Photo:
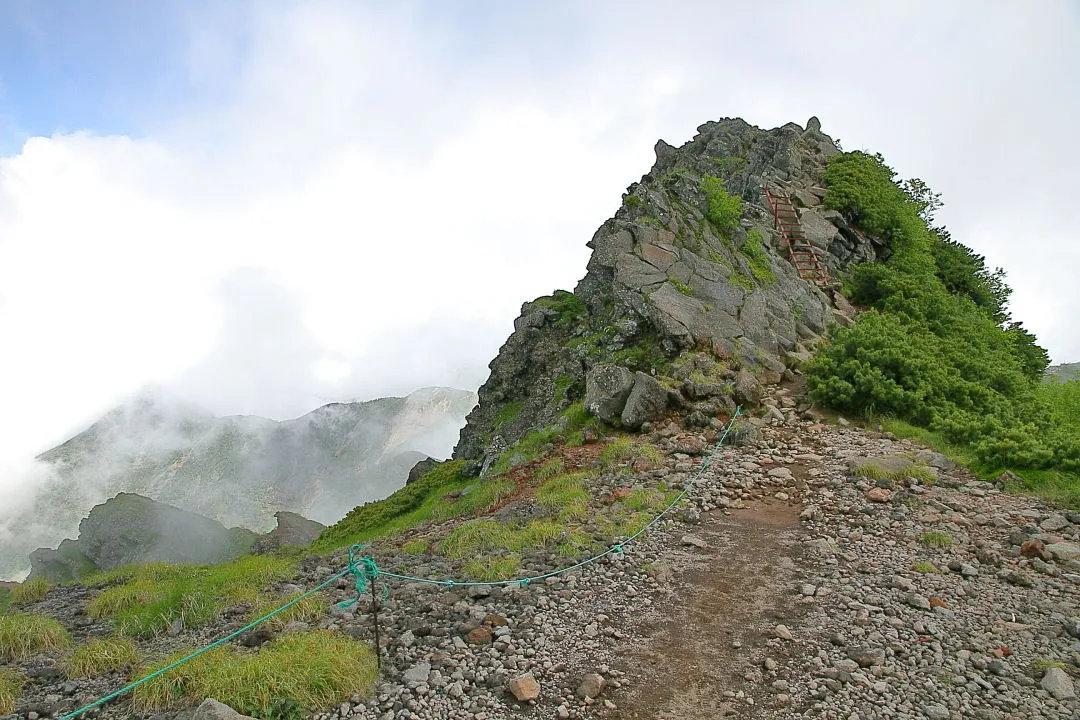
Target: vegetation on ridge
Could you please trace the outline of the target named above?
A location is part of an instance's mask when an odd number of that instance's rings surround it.
[[[931,227],[933,212],[941,202],[920,180],[897,184],[894,172],[881,157],[854,151],[833,157],[824,176],[828,191],[825,201],[868,234],[888,240],[893,255],[885,262],[860,264],[848,275],[846,291],[853,303],[870,308],[851,327],[834,329],[830,342],[806,367],[811,398],[842,411],[894,417],[928,430],[949,443],[970,450],[976,471],[994,473],[1006,468],[1019,468],[1035,488],[1042,484],[1038,471],[1050,472],[1067,491],[1057,499],[1080,504],[1080,402],[1080,383],[1053,384],[1040,382],[1048,362],[1047,354],[1020,323],[1011,321],[1006,308],[1009,292],[1001,271],[988,270],[984,258],[951,239],[946,229]]]

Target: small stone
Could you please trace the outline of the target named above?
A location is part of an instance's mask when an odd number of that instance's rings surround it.
[[[889,490],[883,488],[875,487],[867,492],[867,499],[873,502],[883,503],[888,502],[891,494]]]
[[[928,720],[950,720],[950,711],[941,705],[928,705],[923,708],[923,713]]]
[[[211,698],[207,698],[198,706],[191,720],[250,720],[249,716],[242,715],[229,706],[216,700]]]
[[[1040,684],[1041,687],[1052,695],[1055,699],[1059,700],[1076,699],[1075,688],[1071,679],[1061,668],[1055,667],[1051,667],[1046,670]]]
[[[681,544],[688,546],[693,546],[702,549],[707,548],[707,543],[702,539],[692,535],[684,535],[681,539]]]
[[[886,657],[884,648],[868,646],[860,646],[847,650],[848,657],[853,660],[862,668],[884,665]]]
[[[519,702],[525,702],[536,699],[540,694],[540,685],[531,672],[514,678],[509,681],[508,686],[509,690]]]
[[[1022,543],[1020,547],[1020,554],[1024,557],[1031,558],[1041,556],[1044,549],[1044,545],[1042,541],[1037,539],[1032,539]]]
[[[466,640],[472,644],[489,644],[492,640],[492,632],[490,628],[486,626],[480,626],[469,631],[466,636]]]
[[[594,673],[589,673],[584,676],[575,693],[579,697],[595,698],[599,696],[605,684],[605,678],[601,675]]]
[[[910,592],[905,595],[904,602],[915,609],[930,610],[931,608],[931,603],[929,599],[914,592]]]
[[[778,663],[774,659],[770,658],[766,658],[763,662],[763,666],[765,670],[771,671],[775,671],[778,667]]]
[[[421,662],[409,668],[404,672],[403,677],[406,682],[417,683],[426,683],[428,679],[431,670],[431,666],[429,662]]]
[[[1068,527],[1070,524],[1064,515],[1060,514],[1053,514],[1040,523],[1040,528],[1047,532],[1056,532]]]
[[[1007,663],[1000,659],[994,659],[989,662],[987,666],[987,670],[996,676],[1003,677],[1009,675],[1009,667]]]
[[[793,640],[793,635],[790,629],[786,626],[782,624],[775,625],[774,634],[775,636],[781,639],[789,641]]]

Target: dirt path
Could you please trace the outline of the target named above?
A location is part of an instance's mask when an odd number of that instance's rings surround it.
[[[693,534],[705,542],[703,550],[689,545],[672,559],[676,595],[640,620],[637,627],[648,639],[621,652],[621,668],[634,678],[632,696],[622,701],[614,717],[624,720],[652,719],[683,720],[728,717],[759,717],[774,693],[762,691],[761,701],[750,706],[744,698],[724,697],[727,689],[746,687],[744,675],[755,670],[746,663],[748,648],[763,648],[756,654],[778,657],[777,651],[764,652],[776,624],[794,623],[805,611],[795,604],[799,543],[806,538],[798,520],[798,507],[783,502],[761,502],[727,514],[717,511],[705,517]]]

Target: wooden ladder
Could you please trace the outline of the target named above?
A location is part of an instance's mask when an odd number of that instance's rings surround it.
[[[788,248],[791,261],[795,267],[800,278],[822,286],[828,285],[830,281],[827,271],[820,261],[815,248],[809,241],[799,222],[797,211],[791,201],[784,197],[772,193],[768,186],[763,186],[766,197],[772,209],[775,227],[779,230]]]

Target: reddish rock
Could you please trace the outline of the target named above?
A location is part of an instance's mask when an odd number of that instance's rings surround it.
[[[607,504],[610,504],[626,498],[632,494],[631,488],[627,487],[621,487],[616,489],[606,496],[603,501]]]
[[[939,598],[935,597],[931,597],[929,600],[931,607],[934,608],[939,607],[948,609],[947,603],[943,600]]]
[[[492,638],[492,632],[490,628],[485,626],[481,626],[473,629],[466,635],[466,639],[469,643],[476,644],[486,644],[491,642]]]
[[[523,702],[536,699],[540,694],[540,685],[531,672],[512,679],[508,682],[508,689],[518,701]]]
[[[867,493],[867,497],[870,501],[884,503],[889,501],[890,495],[890,491],[883,488],[873,488]]]
[[[1023,543],[1020,548],[1020,553],[1022,556],[1030,558],[1042,556],[1044,549],[1044,545],[1042,541],[1037,539],[1032,539]]]

